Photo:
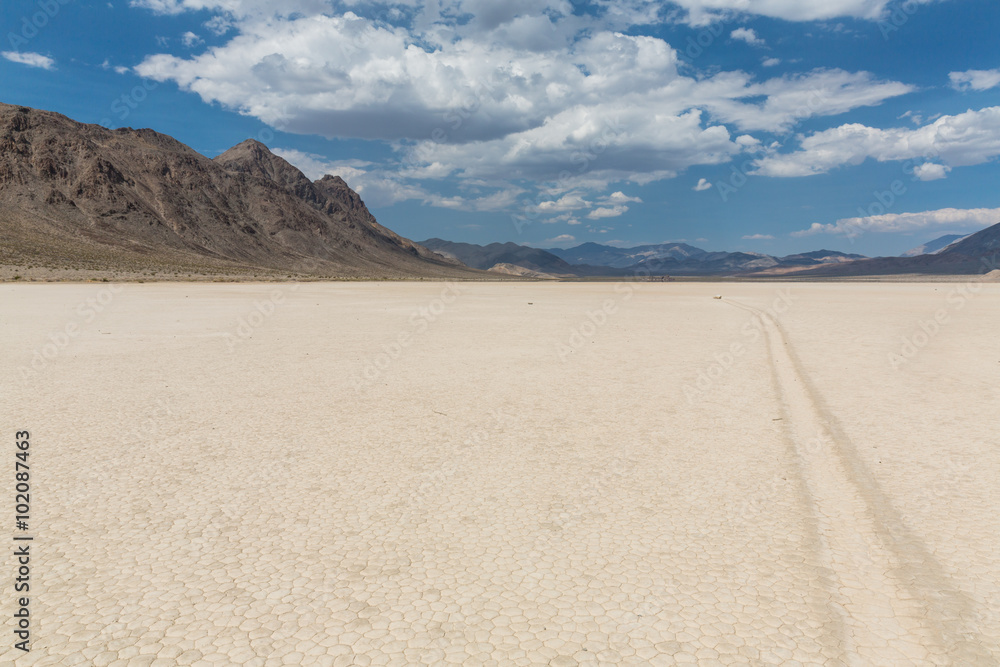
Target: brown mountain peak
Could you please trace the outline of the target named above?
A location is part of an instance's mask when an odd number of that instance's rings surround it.
[[[247,139],[222,153],[213,159],[216,163],[221,164],[252,162],[271,162],[279,160],[285,162],[281,158],[273,154],[266,145],[254,139]]]
[[[217,164],[231,172],[240,172],[263,178],[296,190],[311,183],[302,172],[282,158],[272,153],[266,145],[254,139],[247,139],[212,159]]]
[[[266,156],[276,157],[265,144],[255,139],[249,138],[237,144],[215,158],[217,160],[226,156],[233,157],[250,155],[258,158],[262,158]]]
[[[324,186],[336,188],[338,187],[349,188],[348,184],[338,175],[333,175],[327,174],[317,181],[315,182],[318,184],[322,183]]]

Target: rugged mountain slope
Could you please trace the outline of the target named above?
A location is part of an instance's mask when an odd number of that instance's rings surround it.
[[[251,139],[211,160],[168,136],[146,129],[109,130],[99,126],[80,124],[56,113],[0,104],[0,263],[76,262],[97,267],[147,266],[204,269],[254,269],[350,277],[388,277],[470,275],[469,271],[379,226],[358,196],[340,178],[328,176],[313,184],[298,170]]]
[[[965,235],[952,234],[943,236],[916,247],[903,253],[901,257],[912,257],[939,252],[958,240],[965,238]]]
[[[995,259],[1000,252],[1000,223],[990,227],[951,244],[934,255],[946,262],[964,262],[970,259],[979,259],[978,265],[981,267]],[[997,268],[994,261],[993,269]]]

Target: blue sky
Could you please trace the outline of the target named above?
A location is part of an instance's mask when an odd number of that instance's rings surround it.
[[[783,254],[825,248],[875,255],[895,254],[946,233],[968,233],[1000,221],[997,157],[1000,153],[1000,4],[992,0],[683,0],[677,2],[525,0],[387,0],[383,2],[324,0],[142,0],[102,2],[36,0],[4,2],[0,10],[0,101],[57,111],[77,120],[114,127],[149,127],[173,136],[211,157],[249,137],[258,138],[313,178],[336,172],[360,193],[381,223],[417,241],[434,236],[464,242],[510,241],[544,247],[594,242],[625,246],[681,240],[706,248]]]

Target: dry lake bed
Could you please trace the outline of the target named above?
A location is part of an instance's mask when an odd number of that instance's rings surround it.
[[[9,553],[2,573],[3,665],[633,665],[995,665],[1000,656],[1000,284],[969,284],[443,283],[0,285],[3,454],[2,492]],[[15,528],[15,435],[29,431],[30,511],[24,529]],[[30,544],[30,591],[16,594],[17,549]],[[28,596],[30,653],[15,648],[21,596]]]

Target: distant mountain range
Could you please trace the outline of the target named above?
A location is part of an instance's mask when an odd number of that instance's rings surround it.
[[[646,245],[629,248],[619,248],[590,242],[568,249],[550,248],[549,252],[572,264],[602,266],[625,269],[649,260],[671,258],[679,261],[683,261],[693,257],[706,255],[706,251],[683,243],[670,243],[655,245]]]
[[[780,257],[754,253],[734,252],[711,252],[683,243],[672,243],[621,248],[593,243],[587,243],[568,249],[555,248],[544,250],[512,243],[481,245],[462,243],[454,243],[435,238],[420,242],[422,245],[443,255],[454,258],[473,268],[489,270],[498,264],[516,265],[532,271],[561,276],[597,276],[664,275],[690,276],[733,275],[773,269],[789,269],[820,266],[825,264],[847,262],[864,257],[860,255],[823,250]]]
[[[819,250],[780,257],[762,254],[738,252],[711,252],[683,243],[670,243],[621,248],[594,243],[585,243],[568,249],[552,248],[546,250],[510,243],[495,243],[484,246],[430,239],[421,244],[447,257],[455,259],[473,268],[508,273],[515,267],[523,267],[525,276],[535,273],[567,277],[658,275],[691,276],[824,277],[848,277],[869,275],[924,274],[946,274],[971,275],[996,269],[1000,247],[1000,224],[968,236],[950,235],[941,237],[912,250],[900,257],[867,258],[862,255],[829,250]]]
[[[996,224],[931,253],[907,257],[884,257],[858,260],[837,265],[827,265],[806,269],[795,273],[795,277],[848,277],[909,274],[918,275],[973,275],[990,273],[994,276],[1000,275],[1000,224]]]

